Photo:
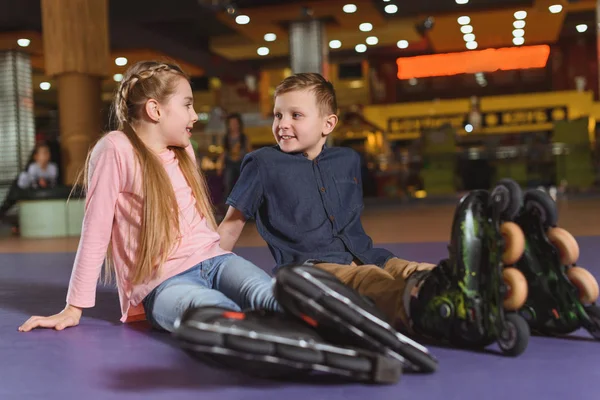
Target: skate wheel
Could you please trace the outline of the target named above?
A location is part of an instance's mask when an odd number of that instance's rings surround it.
[[[561,228],[550,228],[547,233],[548,238],[553,245],[558,249],[560,256],[561,265],[573,265],[579,259],[579,247],[574,237],[567,231]]]
[[[558,214],[555,202],[547,193],[536,189],[531,189],[526,192],[524,198],[524,207],[529,213],[534,212],[538,217],[542,226],[549,227],[556,226],[558,218]]]
[[[505,222],[501,224],[500,230],[505,242],[505,248],[502,257],[502,261],[506,264],[511,265],[516,263],[521,257],[524,251],[525,245],[525,240],[524,235],[520,227],[516,223],[510,222]]]
[[[589,271],[583,268],[575,266],[575,267],[568,268],[566,273],[569,280],[578,288],[579,294],[579,300],[584,304],[592,304],[599,298],[599,286],[597,281]]]
[[[522,191],[518,183],[510,179],[501,179],[491,193],[490,199],[494,203],[499,206],[502,219],[507,220],[512,220],[517,214],[521,207],[522,195]]]
[[[528,287],[526,279],[522,272],[513,267],[508,267],[503,270],[503,280],[508,287],[508,291],[504,300],[503,305],[506,310],[513,311],[519,310],[524,305],[528,295]]]
[[[499,346],[504,354],[511,356],[517,356],[523,353],[526,348],[527,348],[530,335],[529,325],[527,323],[522,317],[515,313],[507,313],[505,316],[505,329],[501,333],[498,342]]]

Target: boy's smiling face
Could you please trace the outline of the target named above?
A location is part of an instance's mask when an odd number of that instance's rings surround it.
[[[275,98],[274,117],[272,129],[274,136],[282,151],[287,153],[296,152],[307,153],[308,159],[314,159],[321,151],[327,137],[335,127],[338,116],[325,114],[319,106],[313,90],[306,89],[287,92],[279,95]]]

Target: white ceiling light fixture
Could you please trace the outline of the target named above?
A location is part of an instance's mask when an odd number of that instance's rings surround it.
[[[389,14],[393,14],[397,13],[398,9],[398,7],[394,4],[390,4],[385,6],[384,11]]]
[[[470,17],[466,16],[462,16],[458,18],[457,21],[460,25],[467,25],[471,23]]]
[[[270,52],[269,48],[265,47],[259,47],[257,50],[257,54],[261,56],[265,56],[269,54]]]
[[[268,42],[272,42],[276,40],[277,38],[276,34],[274,33],[268,33],[264,35],[264,40]]]
[[[515,19],[520,20],[522,20],[526,18],[527,16],[527,12],[522,10],[514,13],[514,15]]]
[[[369,45],[377,45],[378,43],[378,38],[375,36],[370,36],[366,39],[366,43]]]
[[[368,47],[364,44],[359,44],[355,46],[355,48],[356,52],[361,53],[362,53],[366,52],[367,48]]]
[[[513,30],[513,36],[516,37],[523,37],[525,33],[526,32],[522,29],[517,29]]]
[[[475,35],[471,33],[463,35],[463,38],[465,42],[470,42],[475,41]]]
[[[236,23],[242,25],[248,24],[250,21],[250,17],[246,15],[238,15],[235,19]]]
[[[466,45],[467,49],[472,50],[476,49],[478,47],[478,43],[475,41],[468,41],[470,42],[466,42]]]
[[[401,40],[397,42],[397,47],[401,49],[405,49],[408,48],[409,44],[409,42],[405,40]]]
[[[128,59],[124,57],[119,57],[115,59],[115,64],[118,66],[123,66],[127,65],[128,61]]]
[[[562,11],[563,7],[561,4],[557,4],[549,6],[549,11],[554,14],[560,13]]]
[[[456,4],[462,5],[467,4],[468,4],[469,0],[455,0]]]
[[[343,6],[343,11],[346,13],[353,13],[357,11],[357,6],[354,4],[347,4]]]
[[[513,22],[513,27],[516,29],[522,29],[526,26],[526,22],[523,20],[517,20]]]
[[[373,28],[372,24],[370,23],[361,23],[359,26],[359,30],[364,32],[368,32],[372,30]]]
[[[26,38],[22,38],[17,40],[17,44],[21,47],[28,47],[31,41],[29,41],[31,40]]]
[[[460,29],[463,34],[468,34],[473,32],[473,27],[470,25],[462,25]]]
[[[341,48],[342,44],[343,43],[339,40],[331,40],[329,43],[329,47],[332,49],[337,49]]]
[[[513,40],[513,44],[518,46],[523,45],[525,40],[524,39],[523,37],[514,37]]]
[[[579,24],[576,26],[576,30],[580,33],[583,33],[587,31],[588,27],[586,24]]]
[[[121,82],[123,79],[123,74],[116,74],[114,75],[113,76],[113,80],[116,82]]]
[[[39,86],[41,90],[47,91],[48,90],[51,88],[51,84],[48,82],[41,82]]]

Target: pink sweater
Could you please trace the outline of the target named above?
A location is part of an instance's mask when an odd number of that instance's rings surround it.
[[[167,150],[159,155],[171,180],[179,207],[180,241],[163,266],[161,276],[137,285],[132,285],[128,278],[134,263],[141,220],[140,216],[142,203],[140,167],[131,144],[123,132],[114,131],[103,137],[93,149],[90,161],[89,180],[81,238],[75,260],[67,296],[67,303],[82,308],[89,308],[95,306],[96,288],[110,240],[122,315],[121,321],[139,319],[144,313],[141,302],[147,294],[165,280],[180,273],[205,260],[228,252],[220,248],[220,237],[208,224],[204,216],[198,213],[194,196],[181,171],[173,151]],[[185,148],[195,161],[192,146]]]

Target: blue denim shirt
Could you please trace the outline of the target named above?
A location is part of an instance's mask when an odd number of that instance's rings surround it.
[[[276,146],[262,148],[246,155],[242,163],[240,176],[226,203],[243,213],[246,219],[254,218],[260,235],[267,243],[276,263],[275,270],[285,265],[309,262],[326,262],[342,264],[349,264],[356,259],[359,263],[382,265],[394,255],[385,249],[374,248],[371,238],[365,233],[360,218],[363,206],[360,160],[358,153],[349,148],[325,146],[320,154],[311,162],[303,153],[285,153]]]

